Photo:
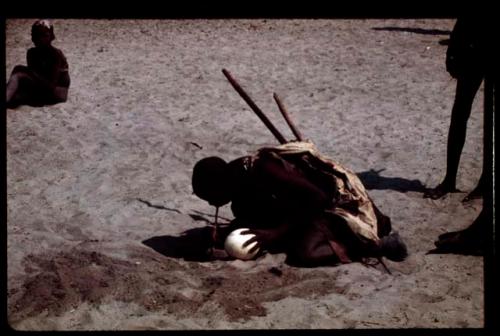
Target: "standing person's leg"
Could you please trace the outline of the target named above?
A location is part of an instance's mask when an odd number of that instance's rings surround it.
[[[456,180],[460,158],[465,142],[466,136],[467,124],[471,111],[473,100],[481,84],[483,78],[481,74],[469,74],[458,79],[454,104],[453,105],[447,144],[447,168],[444,180],[435,188],[430,190],[423,195],[427,198],[437,199],[442,197],[448,193],[457,191],[456,186]]]
[[[483,171],[477,185],[476,186],[462,201],[463,202],[468,202],[472,200],[482,198],[484,193],[485,183],[484,179],[485,181],[484,174],[485,176],[484,168],[483,166]]]
[[[483,255],[486,249],[493,246],[494,240],[493,214],[492,185],[491,180],[493,176],[493,147],[494,141],[493,122],[495,110],[494,98],[495,90],[494,83],[488,77],[485,79],[484,112],[484,143],[483,172],[479,184],[482,185],[484,194],[483,209],[470,226],[460,231],[448,232],[440,235],[435,243],[436,249],[430,252],[439,253],[453,253]]]
[[[461,154],[465,143],[467,126],[468,119],[469,119],[474,98],[482,82],[482,75],[471,75],[458,80],[455,100],[452,112],[447,148],[447,168],[446,175],[442,184],[450,189],[455,189],[456,185],[456,178]]]
[[[494,87],[492,79],[486,76],[484,83],[484,109],[483,132],[483,140],[484,144],[483,149],[483,162],[482,173],[477,185],[462,201],[463,202],[485,197],[485,192],[487,191],[488,185],[492,185],[490,180],[492,172],[492,161],[491,156],[493,151],[491,146],[494,142],[491,128],[493,124],[493,103]]]

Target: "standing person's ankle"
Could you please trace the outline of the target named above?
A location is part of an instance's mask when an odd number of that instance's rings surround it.
[[[437,186],[435,188],[429,189],[424,193],[424,198],[438,199],[443,197],[447,194],[452,192],[456,192],[459,190],[455,187],[455,183],[450,182],[445,179],[443,182],[442,182]]]

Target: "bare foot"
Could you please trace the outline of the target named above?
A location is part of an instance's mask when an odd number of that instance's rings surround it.
[[[452,253],[468,255],[481,255],[484,253],[483,248],[483,244],[484,242],[482,237],[467,229],[461,231],[449,232],[439,236],[438,240],[434,243],[437,248],[431,252],[433,253]]]
[[[430,198],[435,200],[443,197],[449,193],[455,192],[459,192],[459,190],[454,187],[448,185],[444,183],[441,183],[436,187],[432,189],[428,189],[424,194],[423,198]]]
[[[478,186],[468,194],[462,201],[463,203],[468,202],[474,200],[483,198],[483,191],[481,187],[479,186]]]

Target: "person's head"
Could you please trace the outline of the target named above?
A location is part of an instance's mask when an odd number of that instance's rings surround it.
[[[218,157],[208,157],[201,160],[196,163],[193,170],[192,181],[193,192],[202,199],[217,207],[227,204],[231,201],[230,185],[229,176],[230,176],[229,165],[222,159]]]
[[[53,40],[55,39],[54,30],[53,26],[51,22],[47,20],[37,20],[32,26],[31,30],[31,34],[33,43],[37,46],[45,46],[50,45]]]

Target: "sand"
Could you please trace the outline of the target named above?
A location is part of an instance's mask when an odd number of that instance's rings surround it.
[[[334,20],[117,20],[55,19],[55,45],[67,54],[72,82],[67,103],[37,108],[26,106],[6,111],[7,133],[7,233],[8,319],[11,327],[20,330],[241,329],[422,328],[481,328],[484,323],[483,257],[427,254],[439,234],[467,227],[481,210],[481,199],[464,205],[461,200],[477,183],[482,169],[482,90],[474,103],[458,177],[458,192],[436,201],[422,198],[423,188],[436,186],[444,176],[447,132],[456,83],[444,69],[446,46],[438,43],[448,37],[455,21],[448,19]],[[357,263],[330,267],[302,268],[288,266],[282,254],[266,255],[254,261],[202,259],[195,253],[205,247],[200,243],[215,210],[193,195],[190,182],[193,164],[204,156],[217,155],[229,160],[277,142],[233,89],[220,70],[227,68],[287,137],[292,138],[272,98],[273,91],[279,94],[302,133],[324,153],[360,175],[376,205],[392,219],[393,225],[407,243],[411,255],[402,263],[385,261],[391,272]],[[29,32],[32,19],[6,19],[6,75],[16,64],[25,63],[25,52],[31,45]],[[228,206],[220,210],[225,219],[233,217]]]

